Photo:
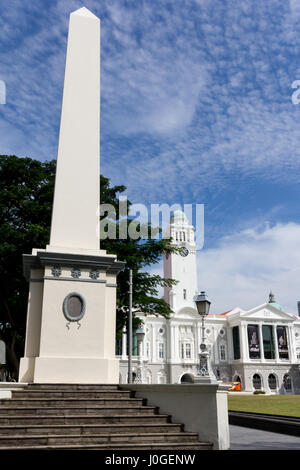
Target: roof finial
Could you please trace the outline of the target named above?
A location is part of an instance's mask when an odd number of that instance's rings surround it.
[[[269,296],[269,303],[274,303],[275,301],[275,297],[273,293],[271,292],[273,291],[270,291]]]

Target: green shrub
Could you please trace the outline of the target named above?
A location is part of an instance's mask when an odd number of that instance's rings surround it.
[[[256,390],[252,393],[255,395],[265,394],[267,392],[260,390]]]

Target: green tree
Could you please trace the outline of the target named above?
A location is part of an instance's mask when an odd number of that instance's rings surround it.
[[[28,294],[28,285],[23,275],[22,254],[31,253],[32,248],[44,248],[49,242],[50,228],[54,186],[56,161],[42,162],[31,159],[2,155],[0,159],[0,338],[6,342],[8,367],[13,377],[18,378],[19,357],[23,356]],[[117,299],[117,336],[120,336],[122,329],[128,318],[128,289],[129,269],[133,270],[133,300],[134,310],[159,314],[168,317],[171,312],[170,306],[162,299],[157,297],[159,286],[172,285],[176,281],[149,274],[143,270],[151,265],[159,262],[164,251],[172,252],[178,250],[169,245],[169,240],[152,240],[139,237],[135,240],[129,238],[119,239],[120,221],[118,209],[119,195],[126,190],[126,186],[111,186],[109,179],[100,175],[100,197],[101,203],[111,204],[117,210],[114,222],[117,238],[101,240],[101,248],[110,253],[116,254],[118,259],[126,262],[125,268],[118,276]],[[136,227],[137,232],[142,228],[138,223]],[[128,216],[126,223],[133,222]],[[151,228],[149,223],[147,229]]]
[[[4,340],[6,345],[7,361],[8,367],[13,377],[17,378],[20,357],[23,353],[25,332],[28,291],[28,285],[23,275],[22,258],[22,253],[31,253],[32,247],[43,247],[49,242],[49,234],[55,173],[55,162],[48,162],[44,163],[27,158],[18,158],[14,156],[0,155],[0,162],[0,339]]]

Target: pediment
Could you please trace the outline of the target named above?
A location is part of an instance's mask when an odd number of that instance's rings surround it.
[[[262,320],[285,321],[294,321],[295,319],[294,315],[287,313],[269,303],[267,303],[262,305],[248,311],[241,313],[240,317],[244,319]]]
[[[195,309],[191,307],[185,307],[176,312],[173,318],[187,319],[194,320],[196,319],[199,320],[199,315],[196,309]]]

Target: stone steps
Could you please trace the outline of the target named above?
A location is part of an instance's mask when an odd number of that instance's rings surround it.
[[[62,399],[71,398],[82,398],[89,399],[93,398],[97,399],[110,398],[131,398],[133,393],[129,391],[119,390],[97,390],[91,391],[85,390],[71,391],[61,390],[63,391],[46,390],[30,390],[22,390],[12,391],[12,398],[22,399],[35,398],[33,399],[48,398],[64,398]]]
[[[79,434],[84,435],[88,434],[90,435],[106,433],[113,434],[118,434],[131,433],[135,432],[140,434],[157,433],[171,433],[182,432],[183,428],[181,424],[169,423],[159,423],[155,424],[151,423],[141,423],[132,425],[125,423],[118,423],[116,424],[113,423],[107,424],[60,425],[32,425],[28,426],[24,425],[17,425],[13,426],[9,425],[0,425],[0,436],[7,436],[22,435],[26,436],[31,435],[31,436],[50,435],[62,435],[60,434],[70,435]]]
[[[47,417],[80,415],[105,416],[111,416],[115,413],[117,415],[132,414],[137,416],[146,414],[152,415],[157,413],[158,408],[150,406],[128,406],[124,407],[118,406],[73,406],[67,408],[63,406],[50,406],[43,408],[21,406],[17,405],[13,407],[0,406],[0,420],[11,416],[14,417],[20,416],[24,417],[27,416],[34,417],[42,415]]]
[[[194,442],[197,437],[197,433],[189,433],[175,432],[173,433],[147,433],[107,434],[106,433],[91,435],[78,434],[70,435],[55,435],[25,436],[24,435],[18,436],[0,436],[0,449],[4,446],[22,446],[51,445],[66,445],[89,444],[110,444],[133,443],[158,442],[178,442],[179,437],[181,443]]]
[[[74,407],[103,406],[120,406],[124,407],[135,406],[141,406],[145,404],[145,400],[138,398],[104,398],[100,399],[96,398],[87,399],[83,398],[62,398],[64,399],[56,398],[42,398],[38,399],[32,398],[24,399],[15,398],[11,399],[0,399],[0,407],[4,406],[7,408],[15,408],[20,406],[29,407],[40,407],[44,409],[50,407]]]
[[[209,443],[200,443],[202,442],[194,443],[155,443],[151,443],[117,444],[104,444],[90,445],[86,444],[76,445],[69,445],[39,446],[33,446],[23,447],[17,446],[5,447],[1,447],[1,450],[6,450],[10,451],[15,450],[84,450],[126,450],[139,451],[146,450],[144,451],[153,450],[172,450],[175,452],[179,450],[191,450],[195,451],[202,450],[212,450],[212,445]]]
[[[118,385],[114,384],[110,385],[110,384],[57,384],[28,384],[25,390],[37,390],[35,391],[42,390],[57,391],[57,389],[61,390],[72,391],[102,391],[100,390],[107,391],[109,390],[114,391],[119,391]]]
[[[0,420],[1,424],[14,426],[17,425],[36,425],[41,424],[45,425],[76,424],[96,424],[119,423],[137,424],[140,423],[156,423],[161,424],[170,422],[170,417],[167,415],[145,415],[147,414],[133,415],[126,414],[122,415],[112,414],[108,416],[94,415],[47,416],[49,415],[33,416],[11,416],[1,417]]]
[[[172,423],[170,415],[159,413],[159,407],[147,405],[147,400],[134,397],[134,392],[119,389],[118,385],[80,384],[31,384],[23,389],[12,391],[12,399],[0,399],[0,450],[8,449],[12,450],[23,449],[71,449],[84,450],[88,449],[141,450],[157,449],[168,450],[201,450],[212,449],[212,445],[208,443],[198,442],[198,434],[185,432],[182,424]]]

